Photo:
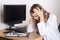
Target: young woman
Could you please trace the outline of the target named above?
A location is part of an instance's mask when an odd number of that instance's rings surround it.
[[[58,35],[60,35],[58,30],[57,19],[55,15],[50,13],[49,13],[45,10],[38,4],[35,4],[31,7],[30,12],[31,17],[27,28],[27,32],[30,33],[34,31],[36,30],[34,29],[39,29],[37,31],[42,37],[43,35],[43,39],[45,40],[60,40],[59,37],[60,39],[60,36]]]

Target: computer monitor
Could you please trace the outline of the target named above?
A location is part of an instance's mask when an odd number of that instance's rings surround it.
[[[14,26],[14,24],[22,23],[23,20],[26,20],[26,5],[25,4],[23,5],[4,5],[4,14],[3,12],[4,19],[4,23],[8,24],[9,25]]]

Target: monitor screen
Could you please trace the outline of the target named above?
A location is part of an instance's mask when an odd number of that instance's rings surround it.
[[[26,5],[4,5],[4,23],[11,24],[9,25],[14,24],[21,23],[22,21],[26,19]]]

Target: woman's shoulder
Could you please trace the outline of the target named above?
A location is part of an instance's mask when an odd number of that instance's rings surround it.
[[[57,20],[57,18],[55,14],[50,13],[49,16],[49,17],[46,23],[49,22],[56,20]]]
[[[57,19],[56,15],[52,13],[50,13],[49,17],[55,19]]]

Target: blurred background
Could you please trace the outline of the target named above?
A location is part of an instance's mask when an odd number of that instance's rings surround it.
[[[60,21],[60,0],[0,0],[0,23],[3,23],[3,16],[2,18],[3,12],[3,5],[6,5],[4,4],[9,5],[17,5],[26,4],[26,20],[22,22],[24,23],[22,24],[28,24],[28,21],[30,17],[30,9],[32,5],[37,3],[38,4],[39,4],[46,10],[50,13],[52,13],[56,15],[57,16],[58,24]],[[0,28],[2,28],[1,26]]]

